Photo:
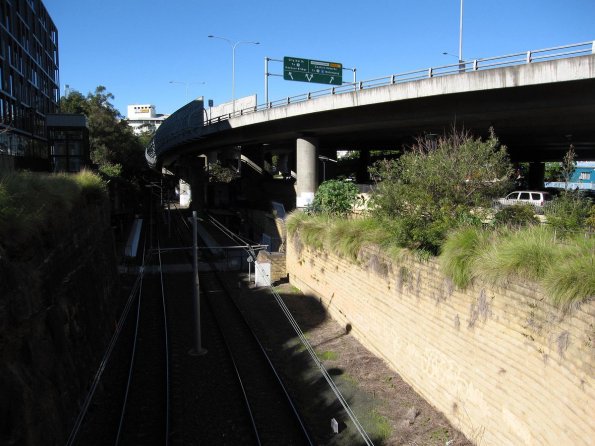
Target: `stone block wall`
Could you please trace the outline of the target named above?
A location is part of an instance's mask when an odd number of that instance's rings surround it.
[[[102,204],[81,205],[73,209],[71,218],[60,233],[49,233],[38,236],[18,257],[7,260],[0,247],[0,420],[0,444],[25,444],[30,445],[65,444],[89,385],[114,329],[120,307],[120,299],[115,290],[118,281],[113,237],[110,226],[108,201]]]
[[[549,304],[536,285],[519,281],[502,288],[490,287],[480,283],[465,291],[458,290],[440,271],[436,261],[403,260],[399,265],[392,264],[381,252],[372,248],[365,250],[358,265],[332,254],[312,251],[289,239],[287,246],[287,267],[291,283],[306,293],[318,296],[336,320],[352,326],[352,333],[368,348],[380,356],[429,402],[443,412],[470,440],[479,445],[522,445],[531,446],[592,445],[595,438],[594,349],[595,304],[592,300],[564,315]]]
[[[258,252],[257,261],[260,264],[267,263],[271,265],[270,272],[270,279],[272,283],[287,279],[286,258],[285,253],[270,253],[263,250]]]

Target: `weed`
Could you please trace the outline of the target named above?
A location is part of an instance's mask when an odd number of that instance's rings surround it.
[[[325,351],[321,352],[317,352],[317,354],[318,358],[322,361],[328,361],[337,360],[339,356],[337,352],[331,351]]]

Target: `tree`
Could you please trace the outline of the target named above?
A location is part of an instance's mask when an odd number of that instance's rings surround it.
[[[89,93],[86,97],[77,91],[73,91],[67,96],[61,98],[60,111],[67,113],[82,113],[87,117],[89,132],[90,153],[91,161],[99,166],[107,165],[112,166],[121,165],[122,176],[133,177],[148,169],[144,157],[144,147],[120,113],[110,102],[115,97],[102,86],[98,86],[94,93]]]
[[[408,247],[426,249],[436,253],[447,231],[462,222],[477,221],[476,213],[479,208],[489,206],[493,198],[503,193],[510,187],[512,170],[506,149],[491,131],[488,139],[474,138],[466,132],[454,131],[436,140],[428,137],[421,137],[406,153],[396,160],[385,160],[375,163],[369,171],[377,181],[377,187],[372,199],[370,208],[375,216],[393,220],[397,228],[396,234],[402,244]]]
[[[564,156],[561,165],[561,174],[565,183],[565,190],[568,190],[568,184],[570,181],[571,177],[575,170],[577,165],[576,160],[576,154],[573,145],[570,145],[569,149]]]

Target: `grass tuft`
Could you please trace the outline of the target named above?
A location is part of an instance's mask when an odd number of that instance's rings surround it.
[[[475,260],[473,268],[475,274],[490,283],[497,284],[502,284],[511,278],[516,277],[528,278],[539,281],[545,276],[551,265],[557,262],[559,258],[559,247],[555,242],[553,232],[543,227],[530,227],[523,230],[502,232],[493,245],[484,250]]]
[[[489,233],[477,227],[465,227],[455,232],[448,237],[441,250],[441,255],[439,259],[443,272],[459,287],[464,288],[468,286],[474,278],[473,263],[479,253],[487,248],[489,241]]]

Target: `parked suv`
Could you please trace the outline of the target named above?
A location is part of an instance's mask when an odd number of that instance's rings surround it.
[[[515,191],[510,193],[504,198],[500,198],[495,201],[495,204],[497,208],[519,204],[530,204],[541,210],[546,203],[552,200],[552,196],[549,192],[539,191]]]

